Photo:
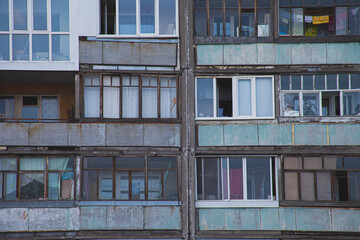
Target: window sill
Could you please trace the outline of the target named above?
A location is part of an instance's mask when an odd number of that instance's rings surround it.
[[[283,116],[279,117],[279,123],[312,123],[316,122],[321,123],[350,123],[354,122],[356,123],[360,122],[360,116],[332,116],[328,117],[316,116],[311,117],[309,116],[301,116],[291,117],[289,117]]]
[[[227,207],[225,208],[242,207],[252,207],[250,208],[257,207],[279,207],[279,202],[275,200],[230,200],[232,201],[217,200],[209,201],[205,200],[200,200],[195,203],[195,207],[198,208],[220,208]]]
[[[360,208],[360,201],[343,201],[339,202],[329,201],[295,201],[283,200],[285,201],[280,201],[280,207],[341,207],[341,208],[345,207],[356,208]]]
[[[226,121],[237,120],[272,120],[276,118],[272,116],[273,117],[196,117],[195,120],[198,121],[204,120],[207,121],[212,120],[217,121],[228,120]]]
[[[120,201],[106,201],[96,200],[94,201],[81,201],[79,202],[79,206],[159,206],[157,205],[166,206],[179,206],[181,205],[181,201],[160,201],[156,200],[152,201],[134,201],[130,200]]]

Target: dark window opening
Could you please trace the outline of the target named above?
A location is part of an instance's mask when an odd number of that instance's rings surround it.
[[[101,0],[101,34],[115,34],[116,18],[115,4],[115,0]]]
[[[217,79],[217,100],[218,98],[217,107],[217,116],[220,117],[232,117],[232,111],[233,113],[232,106],[232,80],[233,79],[230,78],[226,79]]]
[[[322,95],[322,116],[340,116],[340,101],[339,92],[323,92]]]

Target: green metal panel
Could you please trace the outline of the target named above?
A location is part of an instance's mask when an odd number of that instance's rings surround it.
[[[359,232],[360,230],[360,211],[357,209],[332,209],[332,230],[335,231],[340,231]]]
[[[258,63],[257,60],[258,59],[257,54],[257,44],[241,44],[237,45],[224,45],[224,65],[244,65],[248,64],[251,65],[255,65]]]
[[[276,59],[277,53],[276,55],[277,49],[275,44],[266,43],[262,43],[264,44],[257,44],[258,58],[258,59],[257,63],[261,65],[273,65],[277,63]]]
[[[296,208],[296,230],[301,231],[331,231],[331,218],[330,209],[314,208]]]
[[[294,131],[295,139],[295,145],[326,145],[327,143],[327,128],[326,124],[296,124],[295,127]]]
[[[224,144],[224,126],[220,125],[202,125],[198,126],[198,142],[199,146],[223,146]]]
[[[199,209],[199,230],[227,230],[226,223],[226,209]]]
[[[224,142],[226,146],[232,146],[251,145],[258,145],[258,130],[257,125],[225,125],[224,128]]]
[[[329,133],[330,145],[360,145],[360,124],[330,124],[329,127]]]
[[[311,43],[307,43],[305,44],[292,44],[292,64],[325,64],[326,62],[326,43],[321,43],[315,44]]]
[[[279,208],[280,229],[281,230],[288,230],[292,231],[296,230],[296,226],[295,209],[293,208]]]
[[[223,65],[224,55],[223,57],[224,51],[224,45],[197,45],[197,64],[200,65]]]
[[[291,124],[282,125],[278,124],[260,124],[258,125],[259,129],[259,145],[292,145],[292,129]]]
[[[277,52],[276,59],[276,64],[291,64],[292,58],[292,44],[276,44],[275,43]]]
[[[106,213],[107,211],[105,206],[103,207],[81,207],[80,212],[80,229],[86,229],[90,230],[90,229],[94,230],[99,229],[106,229],[107,218]]]
[[[261,230],[280,230],[279,212],[279,208],[262,208],[260,209],[261,219]]]

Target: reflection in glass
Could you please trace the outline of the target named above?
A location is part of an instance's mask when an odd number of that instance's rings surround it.
[[[197,81],[197,117],[212,117],[214,116],[213,107],[213,79],[211,78],[198,78]]]
[[[0,31],[8,31],[9,29],[9,0],[0,0]],[[0,53],[1,55],[1,50]]]
[[[29,35],[23,34],[14,34],[12,37],[13,58],[13,60],[29,60]]]
[[[335,19],[336,25],[336,35],[347,35],[348,33],[348,23],[347,18],[348,20],[347,13],[347,7],[337,7],[336,10],[336,21]]]
[[[154,0],[140,0],[140,25],[141,33],[155,33],[155,12],[154,14],[155,9]]]
[[[289,35],[290,33],[290,9],[288,8],[280,8],[279,11],[279,35]]]
[[[241,36],[244,37],[250,37],[255,35],[255,24],[254,11],[252,10],[242,10],[241,15]]]
[[[34,30],[47,30],[47,4],[46,0],[33,0],[33,24]]]
[[[175,0],[159,0],[159,34],[162,35],[175,35],[176,33],[176,23],[175,19],[176,13],[176,4]]]
[[[358,92],[343,92],[343,114],[346,115],[360,115],[360,93]]]
[[[269,158],[246,158],[247,178],[247,199],[271,199],[271,194],[270,167],[270,163]]]
[[[349,18],[349,34],[352,35],[360,35],[360,7],[358,6],[354,7],[349,7],[349,14],[348,12]]]
[[[119,0],[118,2],[119,6],[119,34],[124,35],[135,35],[136,33],[136,1],[123,0]]]
[[[299,94],[297,93],[286,93],[288,94],[283,94],[283,101],[282,112],[283,116],[300,116],[299,98]]]
[[[270,9],[258,9],[258,17],[257,15],[258,21],[258,35],[259,37],[264,36],[270,36],[270,23],[271,19],[270,14]]]
[[[7,34],[1,34],[0,37],[0,61],[5,60],[9,60],[9,35]]]
[[[319,114],[319,94],[305,94],[304,92],[303,97],[303,115],[306,116],[318,116]]]
[[[272,86],[272,78],[256,78],[256,85],[255,83],[256,91],[256,116],[259,117],[269,117],[273,116],[273,98],[272,91],[273,93]]]
[[[303,28],[303,9],[301,8],[295,8],[291,9],[291,17],[292,35],[293,35],[297,36],[304,35]]]
[[[69,0],[51,0],[51,17],[52,31],[57,32],[68,32],[69,30]]]
[[[27,30],[27,0],[13,0],[13,18],[14,30]]]
[[[251,80],[246,80],[240,79],[242,80],[238,80],[238,112],[240,116],[251,116],[252,114],[252,110],[251,91]]]
[[[69,61],[70,59],[70,52],[69,39],[69,35],[52,35],[52,60],[55,61]]]
[[[32,34],[32,60],[35,61],[48,61],[49,59],[49,35],[38,35],[34,34],[33,36]]]

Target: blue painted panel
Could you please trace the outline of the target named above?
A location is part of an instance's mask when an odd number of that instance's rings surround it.
[[[292,231],[296,230],[295,210],[294,208],[279,208],[280,227],[280,230],[288,230]]]
[[[340,231],[359,232],[360,230],[360,211],[357,209],[332,209],[332,231]]]
[[[253,65],[258,64],[257,59],[258,61],[257,54],[257,44],[241,44],[237,45],[224,45],[224,64],[227,65],[242,65],[246,64]]]
[[[299,231],[331,231],[331,222],[330,209],[312,208],[296,208],[296,229]]]
[[[106,207],[81,207],[80,210],[80,229],[90,229],[94,230],[99,229],[105,229],[107,228],[106,223],[107,223],[106,214]]]
[[[197,64],[200,65],[222,65],[224,64],[223,59],[224,61],[224,45],[197,45]]]
[[[261,219],[261,230],[280,230],[279,211],[279,209],[277,208],[262,208],[260,209]]]
[[[294,131],[295,137],[295,145],[326,145],[327,143],[327,126],[324,124],[296,124],[295,127]]]
[[[329,127],[329,131],[330,145],[360,145],[360,124],[330,124]]]
[[[199,146],[223,146],[224,144],[224,130],[222,125],[199,125],[198,128],[198,140]]]
[[[227,209],[226,216],[226,226],[227,230],[260,230],[260,209],[254,208],[245,208],[233,209],[229,208],[231,209]]]
[[[277,55],[276,64],[291,64],[292,62],[292,44],[276,44],[277,51]]]
[[[258,130],[257,125],[225,125],[224,128],[224,140],[225,146],[231,146],[250,145],[258,145]]]
[[[257,47],[258,55],[258,59],[257,63],[261,65],[272,65],[276,64],[276,58],[277,54],[276,53],[277,49],[275,44],[271,44],[267,43],[265,44],[258,44]]]
[[[292,129],[291,124],[282,125],[276,124],[260,124],[258,125],[259,129],[259,145],[292,145]]]
[[[199,230],[227,230],[226,221],[226,209],[199,209]]]

